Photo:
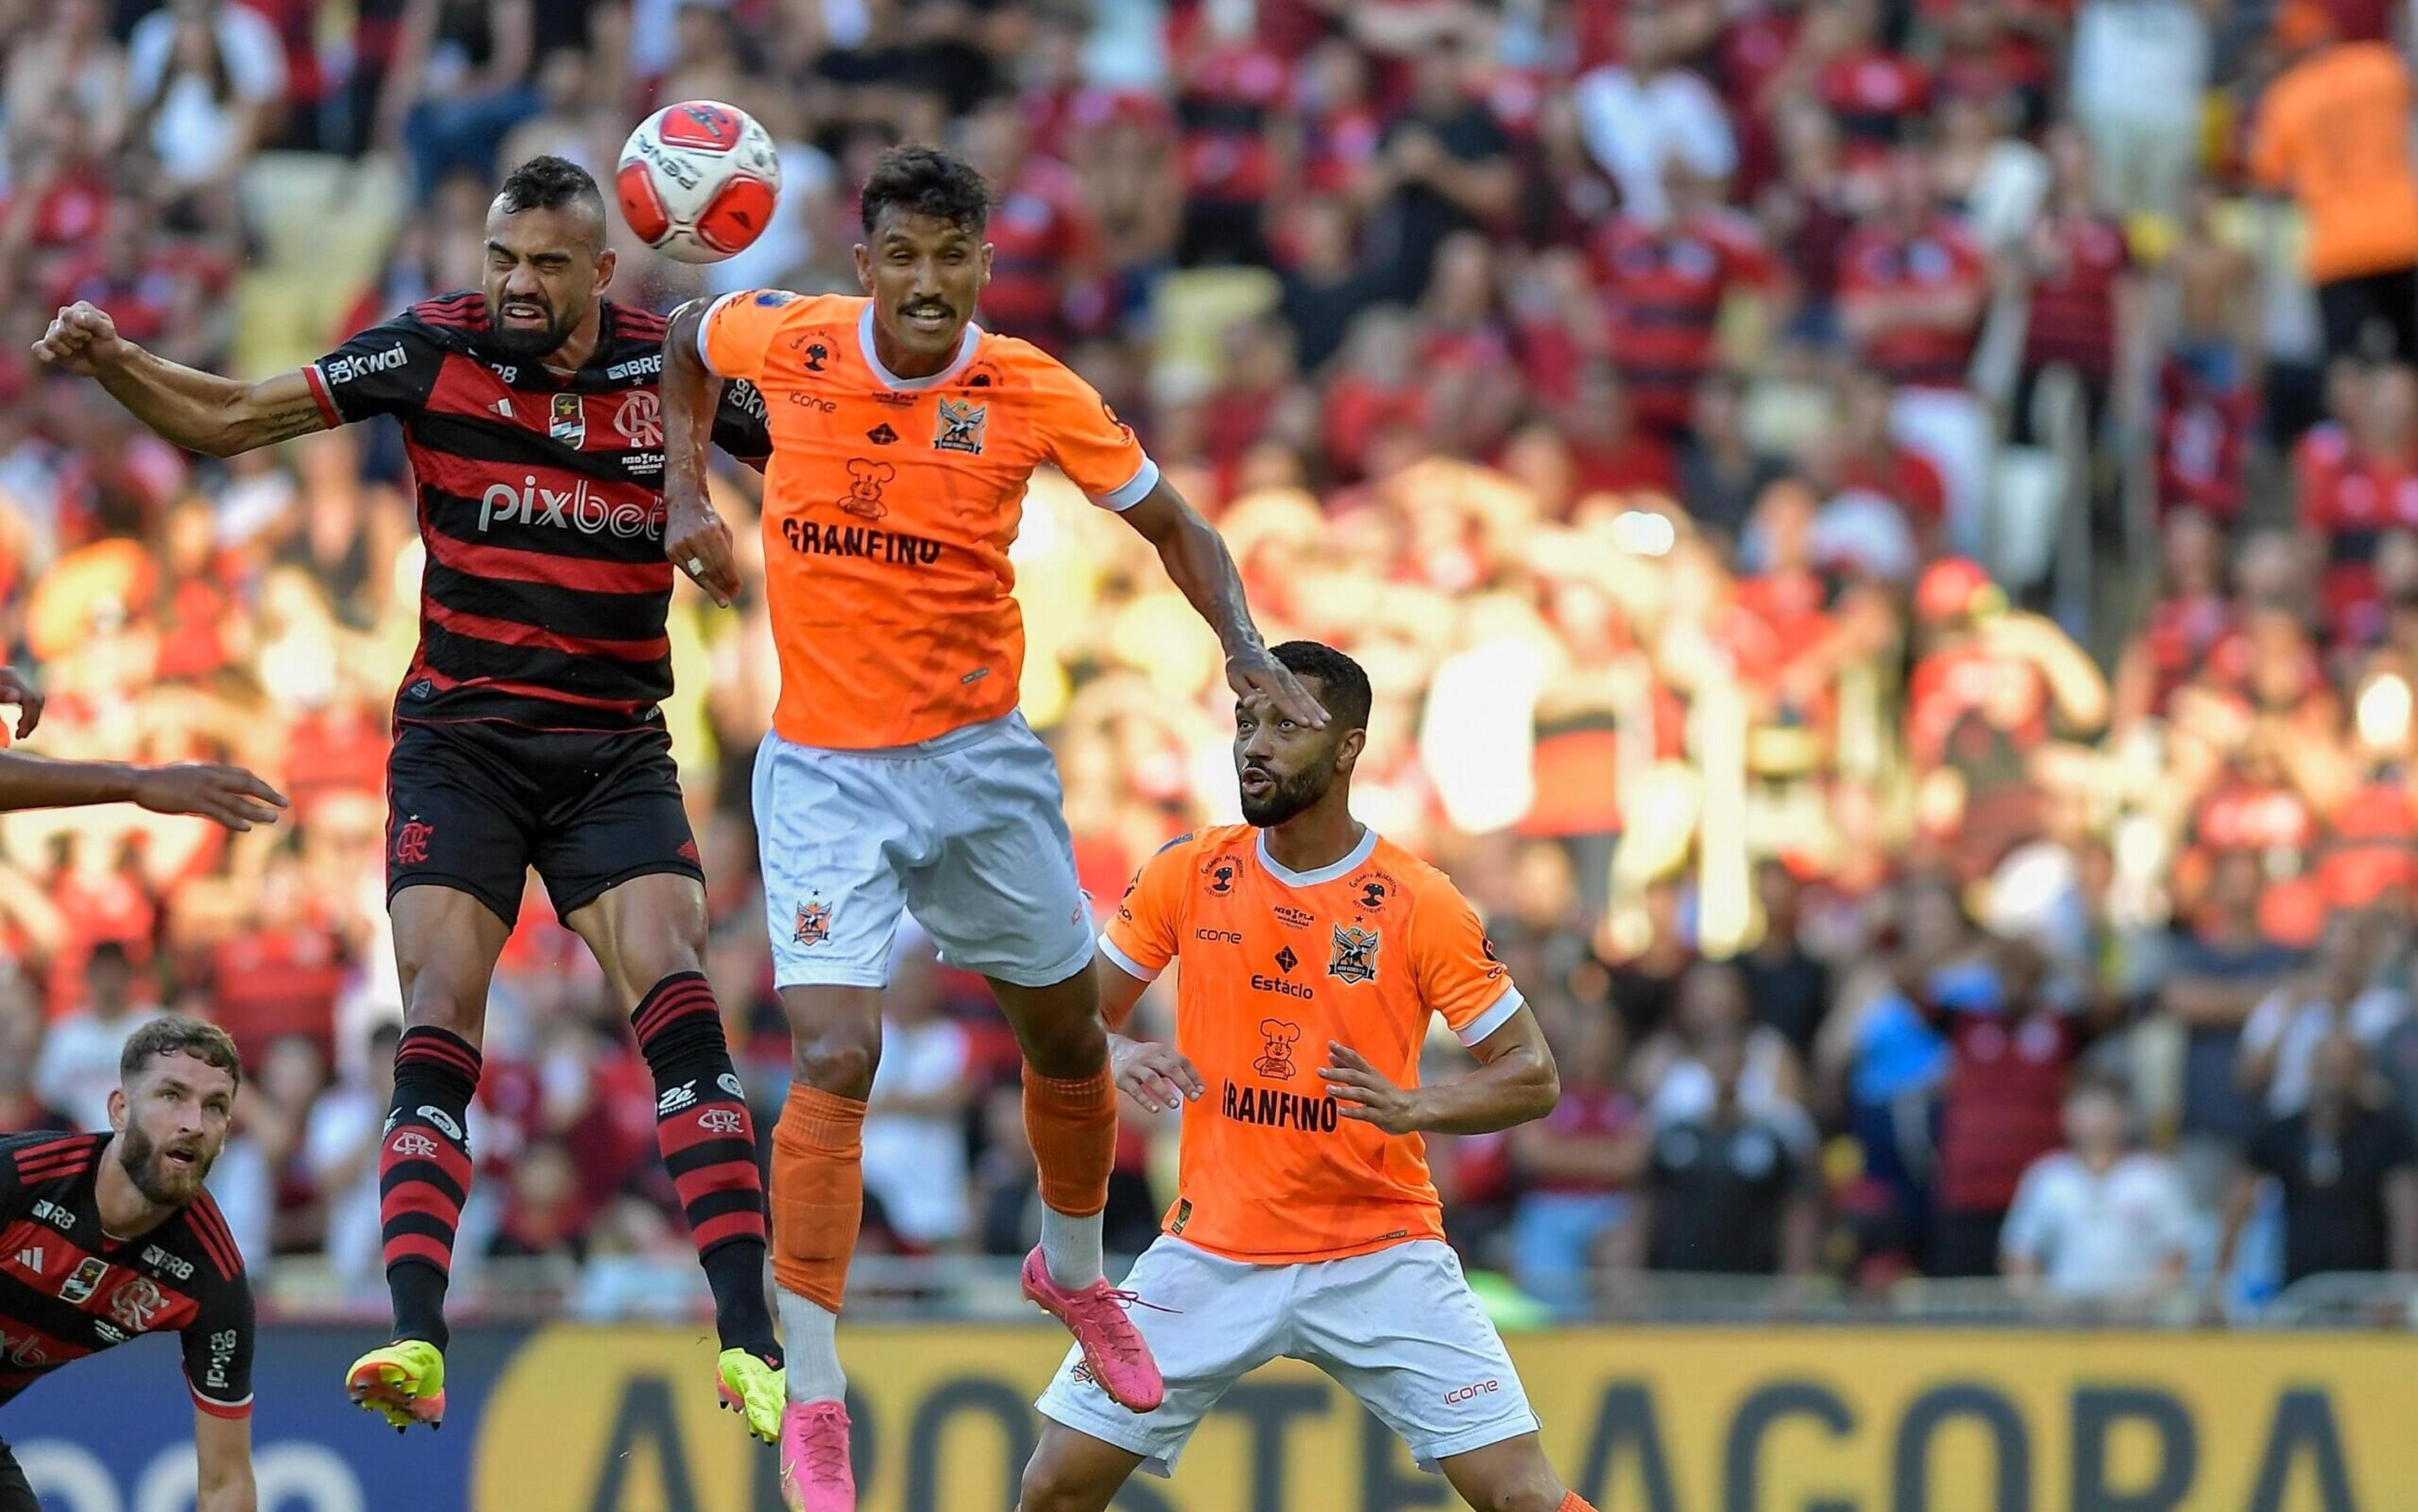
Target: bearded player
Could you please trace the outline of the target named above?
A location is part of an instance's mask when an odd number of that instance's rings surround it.
[[[110,1131],[70,1135],[37,1134],[0,1138],[0,1405],[52,1370],[144,1334],[176,1332],[195,1411],[196,1512],[254,1512],[256,1498],[250,1436],[254,1308],[242,1257],[204,1182],[226,1139],[239,1078],[237,1048],[222,1029],[172,1015],[151,1020],[130,1034],[120,1054],[121,1086],[109,1095]],[[0,1444],[0,1512],[41,1512],[39,1504],[17,1460]]]
[[[1120,1410],[1079,1357],[1071,1354],[1038,1402],[1047,1425],[1023,1479],[1020,1512],[1103,1512],[1137,1467],[1168,1475],[1199,1421],[1243,1375],[1280,1354],[1314,1363],[1339,1382],[1474,1506],[1492,1512],[1589,1512],[1549,1465],[1515,1367],[1443,1238],[1440,1203],[1424,1159],[1421,1133],[1488,1134],[1546,1116],[1558,1100],[1557,1072],[1538,1023],[1450,879],[1352,817],[1348,794],[1370,705],[1370,682],[1355,662],[1325,645],[1293,641],[1275,649],[1333,717],[1314,729],[1255,692],[1237,704],[1234,756],[1246,824],[1202,831],[1173,841],[1143,866],[1099,940],[1099,973],[1110,1021],[1121,1024],[1149,983],[1181,955],[1174,1046],[1110,1038],[1118,1085],[1150,1110],[1182,1107],[1180,1197],[1125,1284],[1154,1306],[1135,1320],[1167,1378],[1164,1403],[1140,1415]],[[1440,1016],[1480,1064],[1459,1080],[1420,1087],[1416,1073],[1431,1014]]]
[[[772,732],[758,752],[754,795],[780,998],[794,1036],[794,1082],[773,1140],[773,1265],[790,1368],[782,1457],[785,1494],[806,1512],[841,1512],[855,1505],[834,1327],[862,1210],[861,1130],[880,1042],[880,993],[901,912],[911,912],[952,964],[987,976],[1024,1051],[1024,1111],[1045,1203],[1041,1243],[1023,1265],[1024,1293],[1065,1322],[1105,1388],[1134,1412],[1158,1403],[1159,1373],[1102,1271],[1101,1219],[1112,1161],[1117,1111],[1089,939],[1054,759],[1016,711],[1024,640],[1008,557],[1032,472],[1049,463],[1155,545],[1171,577],[1218,634],[1232,683],[1309,728],[1324,716],[1261,642],[1223,542],[1177,495],[1095,390],[1044,352],[970,323],[990,267],[987,184],[963,160],[922,146],[885,153],[863,188],[856,265],[865,298],[742,292],[676,313],[665,351],[669,556],[724,603],[739,591],[728,533],[704,495],[704,429],[716,380],[750,382],[763,392],[773,435],[761,531],[782,684]]]
[[[672,691],[666,617],[674,575],[662,545],[661,317],[603,298],[615,271],[600,191],[585,170],[543,156],[515,169],[488,210],[484,286],[421,303],[300,370],[251,385],[172,365],[120,338],[106,314],[84,303],[60,312],[37,354],[96,379],[129,410],[176,445],[220,457],[383,414],[402,420],[427,552],[420,647],[398,696],[389,772],[389,900],[406,1016],[380,1159],[384,1252],[394,1319],[392,1341],[357,1361],[346,1381],[353,1398],[398,1427],[442,1420],[446,1290],[453,1240],[473,1171],[465,1116],[478,1087],[487,987],[534,864],[560,918],[587,942],[631,1017],[658,1092],[658,1138],[714,1298],[720,1342],[718,1394],[769,1442],[783,1402],[779,1352],[764,1291],[765,1219],[753,1128],[701,964],[706,926],[704,885],[659,704]],[[734,384],[711,419],[714,438],[739,457],[760,460],[769,448],[756,394]]]

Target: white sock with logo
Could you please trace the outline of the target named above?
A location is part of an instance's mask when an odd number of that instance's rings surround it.
[[[1044,1204],[1040,1240],[1046,1267],[1053,1283],[1068,1290],[1082,1290],[1104,1278],[1103,1213],[1080,1217],[1057,1213]]]
[[[782,1327],[788,1400],[794,1404],[845,1400],[846,1380],[836,1351],[835,1334],[837,1315],[801,1294],[776,1287],[777,1306]]]

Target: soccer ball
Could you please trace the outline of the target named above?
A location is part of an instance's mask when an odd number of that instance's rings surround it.
[[[626,222],[644,243],[666,256],[688,265],[720,262],[753,244],[771,222],[781,182],[778,157],[769,133],[743,111],[718,101],[696,100],[668,105],[641,123],[626,140],[616,176],[617,195]]]

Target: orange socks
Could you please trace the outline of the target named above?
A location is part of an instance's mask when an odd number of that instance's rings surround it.
[[[773,1269],[777,1285],[835,1314],[840,1308],[851,1255],[861,1224],[863,1199],[861,1132],[867,1107],[864,1102],[838,1097],[801,1082],[793,1084],[774,1131],[771,1200]],[[1106,1168],[1101,1175],[1104,1202]]]
[[[1569,1491],[1556,1512],[1597,1512],[1594,1508],[1574,1491]]]
[[[1089,1217],[1104,1212],[1114,1158],[1117,1123],[1114,1082],[1107,1065],[1090,1077],[1060,1079],[1040,1077],[1028,1064],[1023,1073],[1023,1110],[1026,1132],[1035,1156],[1040,1192],[1047,1207],[1067,1216]]]

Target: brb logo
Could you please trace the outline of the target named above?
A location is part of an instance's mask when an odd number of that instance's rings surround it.
[[[482,496],[478,528],[483,534],[494,525],[518,524],[573,530],[590,536],[607,533],[619,538],[660,537],[663,518],[661,502],[647,506],[633,502],[609,503],[590,493],[586,480],[579,480],[571,491],[539,488],[533,475],[528,475],[518,490],[506,483],[491,484]]]

